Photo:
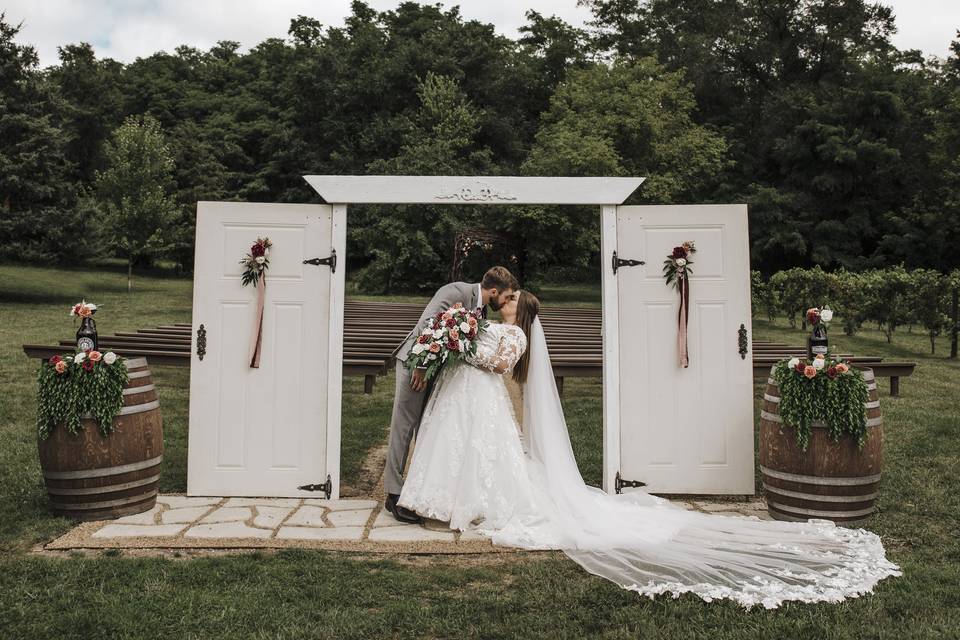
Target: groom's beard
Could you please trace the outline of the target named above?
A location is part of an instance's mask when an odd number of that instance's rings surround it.
[[[498,311],[500,310],[501,306],[496,298],[491,298],[491,299],[488,304],[493,311]]]

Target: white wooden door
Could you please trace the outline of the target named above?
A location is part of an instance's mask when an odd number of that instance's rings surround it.
[[[345,208],[320,205],[199,202],[197,211],[195,273],[194,277],[188,463],[188,495],[317,497],[318,493],[298,490],[298,486],[324,483],[330,475],[334,499],[338,495],[341,374],[342,366],[343,269]],[[254,286],[241,286],[241,259],[259,236],[272,240],[263,317],[262,355],[259,369],[249,366],[256,296]],[[304,260],[330,257],[334,248],[341,263],[334,273],[330,266],[304,264]]]
[[[605,318],[613,334],[607,335],[605,381],[616,388],[604,399],[617,405],[606,409],[607,418],[618,423],[604,426],[613,430],[606,444],[605,486],[609,492],[618,471],[623,480],[642,481],[651,492],[711,494],[754,494],[754,473],[752,365],[748,334],[746,352],[741,354],[741,324],[749,333],[751,316],[748,226],[746,205],[695,205],[687,206],[624,206],[604,209],[605,263]],[[695,241],[690,288],[688,344],[690,367],[678,366],[677,344],[679,293],[665,282],[662,271],[664,258],[685,241]],[[620,267],[613,273],[612,248],[620,259],[642,260],[646,264]]]

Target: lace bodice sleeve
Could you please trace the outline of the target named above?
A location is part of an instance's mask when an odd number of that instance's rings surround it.
[[[498,374],[503,374],[511,371],[526,349],[527,341],[523,331],[515,325],[502,325],[491,327],[488,331],[499,331],[499,340],[491,344],[480,343],[475,354],[466,358],[467,362],[479,367]]]

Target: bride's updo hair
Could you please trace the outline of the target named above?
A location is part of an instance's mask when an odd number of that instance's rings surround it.
[[[540,310],[540,302],[536,296],[525,290],[521,290],[518,297],[516,323],[523,331],[527,339],[528,347],[514,367],[512,375],[514,381],[521,384],[525,383],[529,367],[530,356],[529,347],[532,325]]]

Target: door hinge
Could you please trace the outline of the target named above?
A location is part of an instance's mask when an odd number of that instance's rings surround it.
[[[641,487],[646,486],[646,483],[640,481],[626,480],[622,479],[620,472],[618,471],[615,478],[615,494],[621,494],[624,487],[638,488]]]
[[[332,490],[332,484],[331,477],[328,473],[326,482],[321,484],[309,484],[296,487],[300,490],[309,491],[323,491],[326,499],[330,499]]]
[[[612,255],[612,264],[613,274],[617,273],[618,268],[625,266],[631,267],[633,266],[646,265],[644,260],[624,259],[618,258],[617,252],[615,250]]]
[[[203,323],[201,324],[197,331],[196,350],[199,360],[202,361],[206,352],[206,330]]]
[[[336,269],[337,259],[336,251],[334,248],[331,252],[331,256],[327,258],[315,258],[303,260],[303,264],[307,264],[316,266],[323,265],[327,265],[331,267],[331,272],[335,273]]]

